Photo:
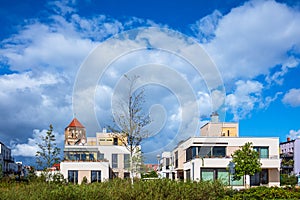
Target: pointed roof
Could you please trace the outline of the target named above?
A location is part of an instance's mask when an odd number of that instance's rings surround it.
[[[75,117],[67,127],[68,129],[68,127],[72,127],[85,128]]]

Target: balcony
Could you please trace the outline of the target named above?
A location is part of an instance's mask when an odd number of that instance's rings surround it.
[[[14,158],[11,156],[7,156],[9,157],[5,157],[2,159],[6,162],[14,162]]]
[[[278,156],[279,155],[269,155],[269,157],[267,158],[261,158],[260,161],[262,164],[262,168],[280,168],[280,160]]]
[[[294,154],[293,152],[288,152],[280,154],[280,158],[293,158]]]

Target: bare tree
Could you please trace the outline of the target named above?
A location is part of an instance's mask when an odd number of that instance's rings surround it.
[[[119,136],[120,141],[122,141],[123,145],[129,150],[130,154],[130,168],[131,180],[133,184],[135,164],[134,163],[135,160],[140,160],[137,156],[141,156],[140,145],[143,139],[147,138],[149,134],[147,127],[151,122],[149,115],[144,113],[143,108],[145,102],[144,89],[140,89],[135,92],[135,84],[139,77],[137,76],[129,77],[125,75],[126,80],[129,84],[128,90],[126,96],[118,100],[118,104],[120,108],[113,113],[114,117],[114,122],[118,127],[118,131],[115,129],[110,127],[113,132],[119,132]]]

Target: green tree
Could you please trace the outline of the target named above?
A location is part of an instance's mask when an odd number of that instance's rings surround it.
[[[251,141],[247,143],[245,143],[245,145],[241,147],[232,154],[232,161],[235,165],[235,172],[233,176],[234,180],[240,180],[243,176],[245,185],[246,187],[246,175],[253,175],[257,172],[261,171],[261,165],[259,157],[259,153],[254,150],[253,150]]]
[[[151,123],[150,116],[144,113],[143,109],[145,101],[144,91],[143,89],[135,90],[136,82],[139,77],[137,76],[129,77],[126,75],[124,75],[127,81],[129,86],[126,94],[124,98],[119,99],[118,106],[120,107],[113,113],[114,117],[114,122],[118,125],[119,129],[109,128],[115,132],[120,132],[120,136],[119,138],[122,142],[125,147],[129,150],[130,154],[130,163],[131,179],[133,184],[133,176],[137,165],[136,161],[140,159],[139,153],[141,155],[140,147],[141,141],[149,136],[148,131],[146,127]]]
[[[37,144],[39,148],[39,149],[36,153],[36,161],[39,167],[45,170],[46,169],[52,167],[54,163],[58,163],[60,160],[59,156],[60,154],[60,148],[57,147],[55,135],[53,133],[53,128],[51,124],[49,127],[49,129],[46,133],[45,136],[41,135],[41,140],[42,140],[40,144]]]

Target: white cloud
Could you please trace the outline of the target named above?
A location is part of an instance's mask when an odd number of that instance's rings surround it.
[[[222,17],[222,14],[217,10],[215,10],[212,14],[208,15],[197,21],[193,24],[191,25],[191,29],[193,30],[196,35],[196,36],[202,43],[206,43],[208,42],[216,36],[214,34],[217,27],[219,21]]]
[[[27,143],[21,143],[15,144],[11,143],[12,147],[12,154],[15,156],[34,157],[35,157],[37,151],[40,150],[38,146],[38,144],[42,144],[41,136],[45,136],[47,130],[43,130],[41,131],[37,129],[33,130],[32,138],[28,138]],[[55,135],[57,147],[62,145],[64,141],[64,135],[60,135],[59,133],[53,131],[54,136]]]
[[[290,89],[284,96],[282,100],[282,102],[293,107],[297,107],[300,106],[300,89],[297,89],[293,88],[295,89]]]
[[[232,93],[227,95],[226,100],[226,105],[228,110],[231,111],[234,116],[234,120],[237,120],[241,118],[245,118],[257,105],[261,100],[261,95],[263,87],[264,86],[260,83],[256,81],[244,81],[240,80],[235,83],[236,87],[235,91]]]
[[[290,130],[289,133],[288,137],[292,138],[290,139],[295,139],[300,137],[300,129],[298,130]]]
[[[222,75],[226,81],[238,78],[246,78],[250,79],[262,74],[266,75],[273,66],[280,65],[285,65],[292,58],[294,53],[299,53],[300,43],[300,12],[283,4],[272,1],[249,1],[243,5],[233,9],[226,15],[219,19],[217,27],[213,33],[215,36],[210,42],[203,45],[207,50],[220,69]],[[207,25],[208,28],[213,25]]]
[[[282,85],[284,80],[284,76],[289,70],[291,68],[297,67],[299,64],[299,59],[294,57],[295,56],[290,56],[292,57],[289,57],[286,63],[282,64],[281,70],[279,71],[274,72],[274,74],[270,74],[266,77],[266,81],[269,85],[274,83],[274,82],[280,85]]]

